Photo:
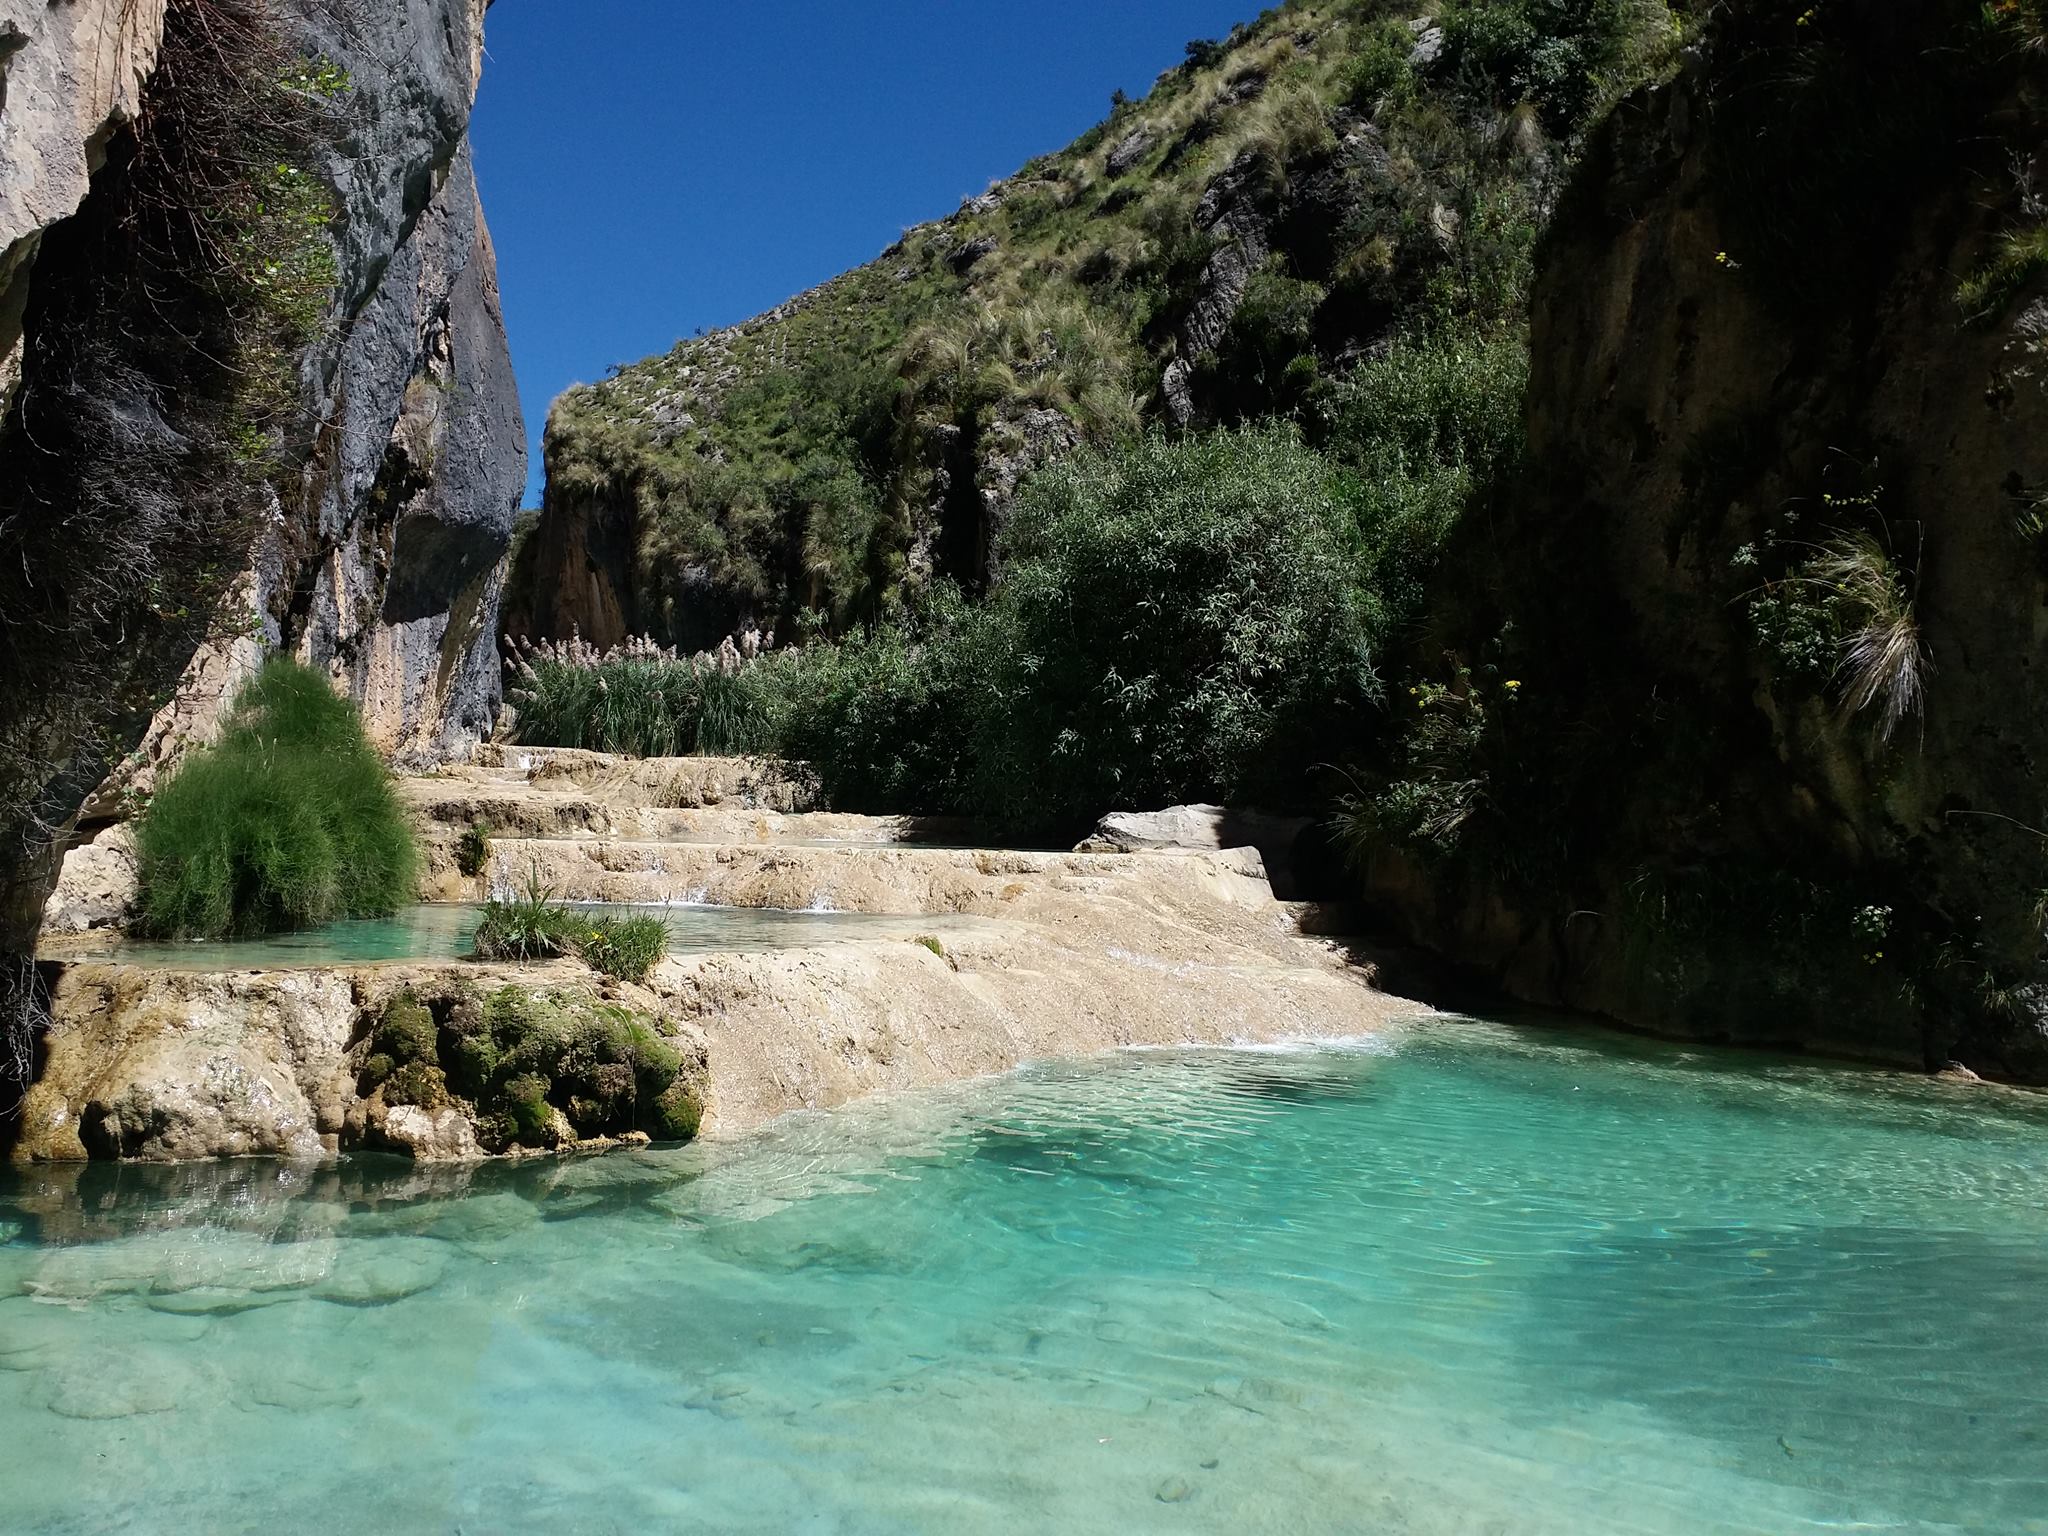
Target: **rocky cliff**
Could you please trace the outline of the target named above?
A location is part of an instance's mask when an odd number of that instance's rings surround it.
[[[0,382],[8,396],[0,449],[0,938],[14,1013],[54,857],[94,791],[119,768],[89,815],[110,815],[187,736],[204,734],[220,698],[264,648],[287,649],[327,668],[357,696],[376,741],[402,763],[460,756],[489,729],[497,705],[496,614],[506,547],[524,478],[524,436],[466,133],[481,66],[485,0],[66,0],[5,0],[0,19]]]
[[[1596,135],[1549,241],[1534,297],[1528,488],[1509,513],[1463,528],[1434,595],[1403,788],[1446,812],[1374,851],[1372,880],[1389,919],[1489,972],[1512,991],[1666,1031],[1801,1045],[2040,1080],[2048,1075],[2048,835],[2048,720],[2037,704],[2048,639],[2042,500],[2048,481],[2048,234],[2038,193],[2048,142],[2039,39],[1968,4],[1740,6],[1722,14],[1677,81],[1627,100]]]

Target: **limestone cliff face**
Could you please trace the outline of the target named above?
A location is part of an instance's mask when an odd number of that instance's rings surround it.
[[[326,424],[303,525],[279,527],[257,552],[259,605],[287,645],[348,679],[375,740],[404,763],[464,755],[491,727],[500,691],[496,616],[504,553],[525,481],[524,427],[502,320],[495,264],[471,165],[466,125],[480,75],[485,0],[415,0],[362,12],[299,0],[304,50],[345,67],[365,97],[328,164],[344,205],[339,306],[348,319],[333,354],[308,360],[318,419]]]
[[[164,0],[82,0],[56,6],[44,0],[0,0],[0,410],[10,402],[20,377],[22,328],[30,275],[43,230],[78,211],[88,192],[91,174],[104,164],[108,139],[138,116],[143,88],[154,66],[163,23]]]
[[[1531,490],[1513,516],[1465,531],[1435,643],[1517,688],[1509,702],[1494,681],[1491,731],[1475,765],[1492,856],[1434,860],[1382,853],[1373,879],[1390,915],[1524,995],[1668,1030],[2048,1078],[2048,973],[2042,969],[2048,726],[2038,695],[2048,659],[2048,573],[2037,514],[2048,479],[2047,291],[2037,273],[1988,314],[1958,304],[1958,287],[2042,218],[2028,190],[2043,169],[2048,127],[2031,56],[1984,42],[1947,47],[1944,26],[1974,26],[1967,7],[1862,7],[1850,32],[1808,43],[1793,21],[1756,5],[1672,84],[1625,104],[1595,140],[1553,233],[1536,293],[1530,414]],[[1886,742],[1874,708],[1857,711],[1830,632],[1865,622],[1817,558],[1852,531],[1876,540],[1924,650],[1925,703]],[[1820,655],[1802,654],[1787,617],[1816,626]],[[1787,97],[1768,83],[1797,76],[1807,94]]]
[[[0,957],[28,951],[60,847],[82,808],[98,819],[210,723],[221,701],[266,649],[286,649],[327,668],[361,703],[374,738],[400,763],[417,764],[465,755],[490,728],[500,694],[495,634],[503,560],[525,475],[524,433],[466,132],[481,69],[485,0],[252,0],[241,9],[285,54],[322,70],[325,122],[309,169],[332,189],[335,217],[316,237],[331,249],[331,284],[296,365],[295,420],[273,428],[294,468],[269,480],[268,505],[243,518],[213,517],[191,444],[199,409],[178,396],[185,363],[161,337],[91,353],[92,376],[120,383],[83,400],[120,453],[77,454],[30,419],[82,377],[77,320],[105,309],[95,286],[123,282],[114,215],[149,161],[152,111],[175,86],[162,63],[196,27],[191,0],[0,0],[0,385],[12,405],[0,436],[0,478],[60,488],[94,472],[86,458],[147,467],[112,488],[95,480],[92,515],[66,514],[60,538],[38,492],[0,519],[0,552],[9,568],[0,628]],[[154,576],[153,557],[196,538],[214,539],[191,594]]]

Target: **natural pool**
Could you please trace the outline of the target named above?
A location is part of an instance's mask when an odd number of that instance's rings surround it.
[[[103,941],[66,941],[60,957],[69,962],[103,960],[166,969],[211,972],[313,968],[400,961],[440,961],[468,956],[484,908],[476,904],[416,904],[389,918],[345,921],[306,931],[245,940],[196,943],[139,943],[108,937]],[[911,937],[968,921],[960,918],[918,918],[846,913],[690,905],[661,906],[569,904],[572,910],[621,916],[654,915],[667,922],[671,954],[769,950],[851,939]]]
[[[363,1161],[321,1170],[253,1164],[0,1173],[0,1523],[16,1531],[743,1532],[1254,1532],[1559,1533],[2048,1530],[2048,1107],[2018,1095],[1558,1032],[1432,1020],[1392,1050],[1135,1053],[783,1122],[738,1144],[450,1172]]]

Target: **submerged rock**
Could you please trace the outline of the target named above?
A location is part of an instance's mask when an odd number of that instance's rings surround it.
[[[312,1291],[318,1299],[350,1306],[381,1306],[428,1290],[440,1281],[448,1265],[448,1248],[426,1239],[395,1238],[379,1240],[357,1240],[344,1245],[334,1269]]]

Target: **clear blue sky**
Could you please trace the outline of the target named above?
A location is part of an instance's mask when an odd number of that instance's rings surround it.
[[[1038,154],[1058,149],[1106,115],[1114,88],[1139,97],[1194,37],[1219,36],[1260,9],[1256,0],[653,0],[501,0],[488,17],[488,60],[473,129],[478,169],[499,259],[511,341],[536,454],[528,504],[538,504],[540,431],[549,402],[569,384],[601,378],[609,366],[663,351],[700,328],[732,324],[882,252],[906,227],[940,216]]]

